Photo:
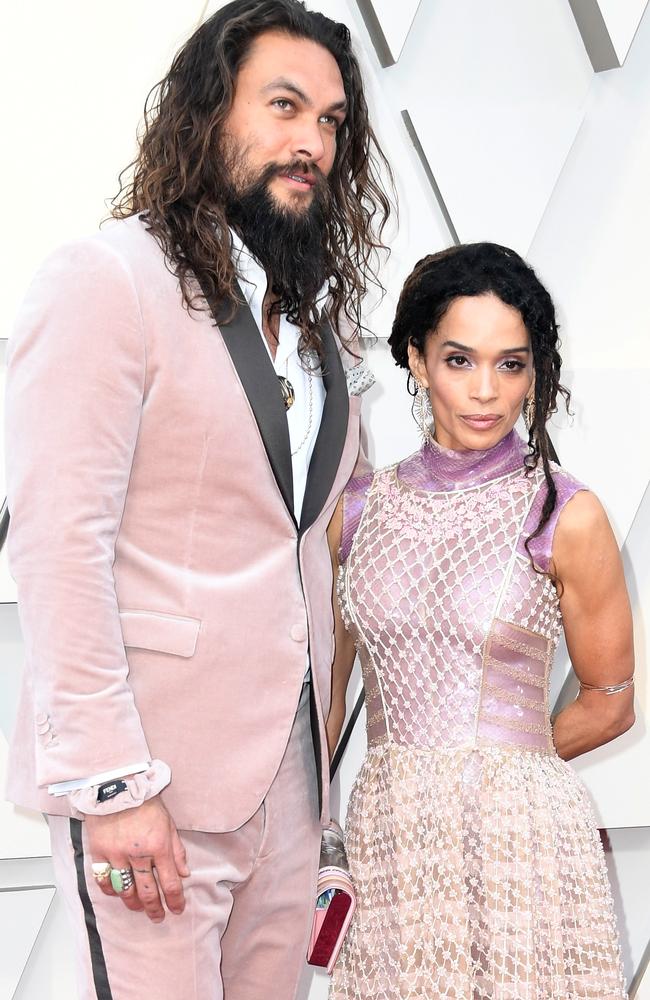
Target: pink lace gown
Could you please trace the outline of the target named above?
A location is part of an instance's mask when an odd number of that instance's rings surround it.
[[[601,843],[586,793],[570,766],[557,757],[552,740],[548,700],[549,676],[562,623],[555,589],[548,576],[534,571],[523,543],[537,523],[546,488],[541,470],[524,473],[525,444],[513,433],[487,452],[450,452],[429,444],[405,462],[350,484],[344,500],[344,532],[339,594],[344,621],[354,636],[361,659],[366,697],[368,750],[350,797],[347,821],[347,849],[359,905],[332,980],[331,997],[368,1000],[612,1000],[625,997],[614,912]],[[553,520],[531,547],[538,567],[547,569],[555,523],[564,504],[583,486],[555,467],[558,501]]]

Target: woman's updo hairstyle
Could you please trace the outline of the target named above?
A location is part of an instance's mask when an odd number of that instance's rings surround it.
[[[427,338],[435,333],[441,320],[454,300],[460,297],[494,294],[505,304],[518,310],[530,336],[534,371],[534,406],[529,409],[530,422],[526,466],[532,470],[541,461],[548,489],[538,525],[526,542],[527,550],[530,541],[541,533],[555,508],[557,492],[550,468],[551,445],[546,427],[549,418],[557,409],[557,395],[561,394],[568,409],[571,394],[560,382],[561,359],[558,349],[560,344],[553,300],[531,267],[513,250],[493,243],[483,242],[452,247],[420,259],[407,279],[402,290],[388,343],[396,364],[408,370],[408,344],[412,345],[423,355]],[[414,393],[409,379],[409,392]]]

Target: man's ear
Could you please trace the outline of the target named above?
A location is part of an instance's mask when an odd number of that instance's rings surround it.
[[[424,356],[412,342],[408,343],[408,361],[410,370],[416,381],[428,389],[429,387]]]

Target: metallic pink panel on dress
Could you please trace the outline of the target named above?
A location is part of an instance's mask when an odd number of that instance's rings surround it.
[[[478,744],[482,747],[491,746],[502,748],[512,747],[520,750],[527,749],[537,752],[550,750],[547,739],[543,739],[539,734],[529,733],[510,730],[503,726],[490,723],[481,717],[479,724]]]
[[[540,634],[498,619],[493,624],[486,641],[483,660],[483,682],[478,716],[477,737],[480,744],[512,745],[548,750],[552,749],[551,731],[547,703],[548,676],[552,652],[550,640]]]

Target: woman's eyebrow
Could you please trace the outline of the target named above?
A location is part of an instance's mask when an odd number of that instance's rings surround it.
[[[462,351],[466,353],[475,354],[476,350],[472,348],[455,341],[448,340],[442,343],[442,347],[450,347]],[[524,353],[530,353],[530,348],[527,346],[521,346],[517,347],[507,348],[500,351],[501,354]]]

